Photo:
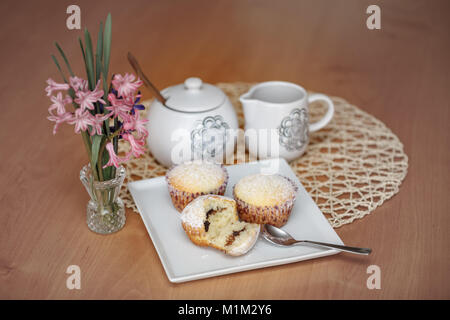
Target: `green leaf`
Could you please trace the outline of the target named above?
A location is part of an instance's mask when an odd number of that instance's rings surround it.
[[[79,38],[79,42],[81,49],[83,57],[83,60],[86,65],[86,61],[85,52],[81,38],[79,36],[78,40]]]
[[[71,68],[67,58],[65,54],[62,49],[56,41],[55,44],[55,45],[59,51],[63,59],[64,60],[67,67],[71,76],[72,76],[73,78],[74,74]]]
[[[96,82],[100,79],[103,67],[102,65],[103,49],[103,25],[101,21],[100,23],[100,27],[97,40],[96,57]]]
[[[96,66],[95,80],[97,83],[99,79],[100,80],[103,67],[102,66],[101,56],[97,53],[95,54]]]
[[[109,166],[104,169],[103,170],[103,174],[105,181],[113,178],[113,169],[116,167],[112,166]],[[106,164],[109,160],[109,153],[106,149],[104,150],[102,166],[106,165]]]
[[[107,96],[108,98],[108,92],[106,87],[107,83],[106,79],[103,79],[103,86],[104,94],[103,98],[108,104]],[[109,123],[109,119],[105,119],[107,120],[104,120],[104,132],[108,135],[110,134]],[[108,114],[109,112],[108,110],[104,109],[103,112],[103,114]],[[97,113],[100,113],[100,109],[96,107],[97,111]],[[101,63],[100,66],[103,73],[103,66]],[[99,59],[98,54],[96,54],[96,59]]]
[[[91,156],[91,165],[95,166],[93,167],[94,169],[97,165],[101,143],[103,139],[103,136],[101,135],[95,135],[92,137]]]
[[[86,131],[82,131],[81,133],[83,140],[84,143],[88,154],[88,157],[91,158],[91,154],[92,150],[91,141],[89,135]]]
[[[104,80],[108,79],[109,66],[110,60],[111,45],[112,29],[112,25],[111,14],[109,13],[106,20],[105,25],[103,36],[103,50]]]
[[[85,61],[86,69],[89,85],[90,90],[94,89],[96,84],[95,81],[94,64],[94,60],[91,37],[88,30],[86,28],[85,30],[85,47],[86,45],[85,54]]]
[[[68,83],[67,80],[64,75],[58,62],[58,61],[54,55],[51,55],[51,56],[59,71],[65,83]]]

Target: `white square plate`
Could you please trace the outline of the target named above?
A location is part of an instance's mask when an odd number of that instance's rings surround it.
[[[245,255],[238,257],[232,257],[212,248],[195,246],[189,239],[181,226],[180,213],[173,207],[164,177],[156,178],[131,182],[128,186],[159,256],[165,271],[170,281],[177,283],[254,269],[290,263],[329,255],[336,254],[337,250],[316,248],[305,246],[280,247],[271,244],[260,237],[255,246]],[[281,159],[272,159],[256,162],[227,166],[229,180],[225,196],[232,197],[232,189],[239,179],[247,175],[275,168],[276,172],[288,177],[298,184],[299,188],[296,202],[288,222],[283,228],[296,238],[320,241],[338,244],[344,244],[341,240],[317,206],[301,184],[285,160]]]

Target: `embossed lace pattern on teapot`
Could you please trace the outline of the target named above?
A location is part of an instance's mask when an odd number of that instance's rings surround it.
[[[211,159],[222,153],[225,149],[229,133],[228,134],[229,125],[224,120],[222,116],[219,115],[215,116],[208,116],[203,119],[198,121],[191,133],[191,144],[193,155],[195,159]]]

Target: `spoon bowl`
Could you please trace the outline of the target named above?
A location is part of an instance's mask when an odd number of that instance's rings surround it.
[[[372,250],[369,248],[362,248],[346,246],[339,245],[308,240],[297,240],[293,238],[290,234],[283,230],[273,226],[267,224],[263,226],[262,233],[263,238],[269,242],[273,244],[285,247],[288,246],[300,244],[309,245],[322,248],[335,249],[340,251],[363,255],[367,255],[371,253]]]

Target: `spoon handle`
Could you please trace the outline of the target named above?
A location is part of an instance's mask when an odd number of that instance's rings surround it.
[[[305,243],[312,244],[317,246],[335,249],[346,252],[364,255],[367,255],[371,253],[372,249],[368,248],[362,248],[346,246],[339,245],[327,243],[313,241],[307,240],[299,240],[301,241],[297,241],[297,243]]]
[[[160,92],[146,76],[143,72],[139,64],[134,56],[129,52],[128,53],[127,57],[130,64],[138,75],[139,76],[140,76],[144,83],[154,94],[157,99],[165,106],[166,100],[162,95]]]

